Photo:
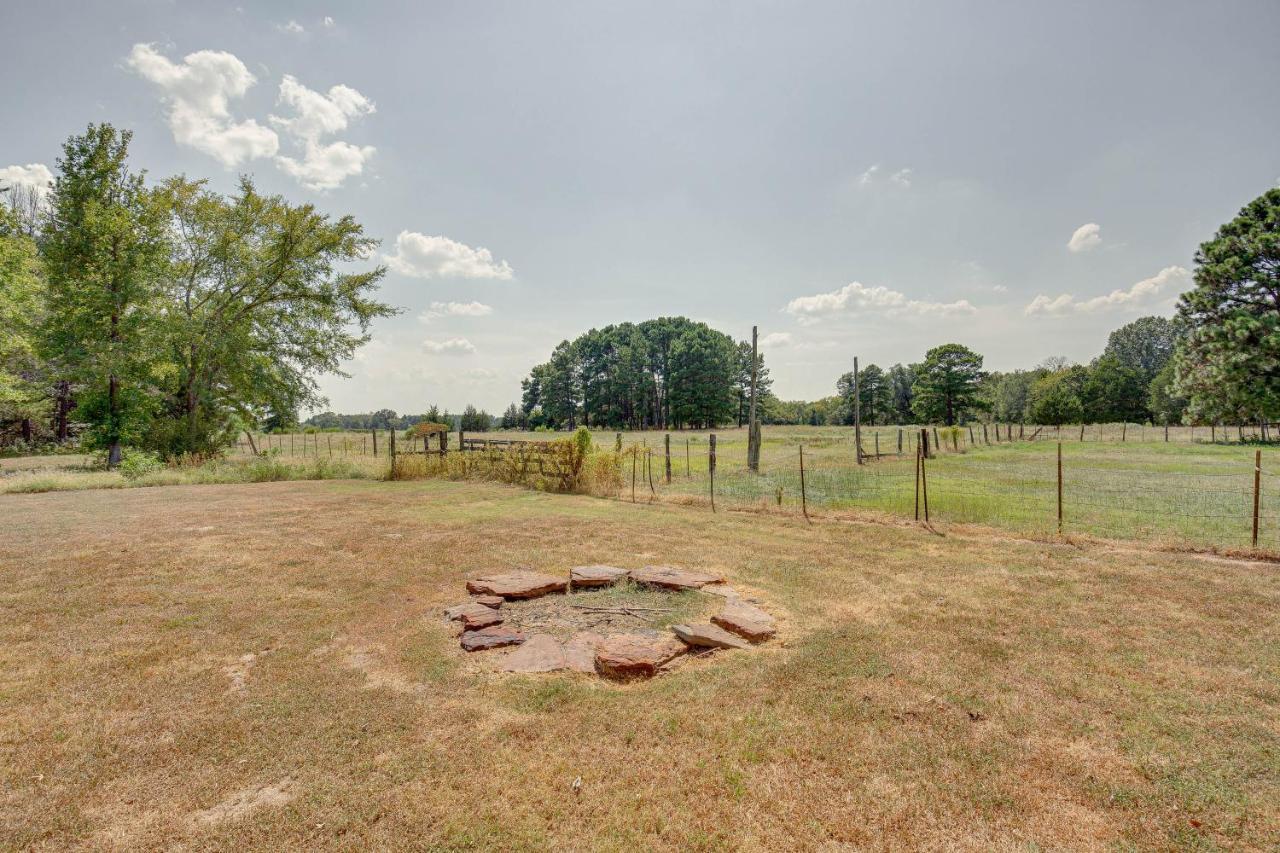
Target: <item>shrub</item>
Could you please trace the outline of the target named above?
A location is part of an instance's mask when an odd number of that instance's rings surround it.
[[[123,448],[118,470],[126,479],[134,480],[165,468],[164,464],[158,456],[154,453],[133,448]]]

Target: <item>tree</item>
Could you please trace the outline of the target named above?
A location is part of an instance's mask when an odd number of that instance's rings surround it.
[[[1070,370],[1061,370],[1043,376],[1035,380],[1029,388],[1027,405],[1029,417],[1033,422],[1046,425],[1058,425],[1081,422],[1083,415],[1083,407],[1077,389],[1080,378]]]
[[[521,426],[521,411],[513,401],[506,409],[501,419],[501,428],[504,430],[515,429]]]
[[[491,416],[486,412],[477,409],[474,405],[468,404],[464,409],[460,422],[460,428],[465,432],[479,432],[488,431],[492,422]]]
[[[1084,419],[1094,423],[1117,422],[1144,422],[1149,416],[1146,408],[1147,386],[1139,369],[1126,366],[1113,356],[1105,355],[1095,361],[1088,371],[1088,377],[1080,394],[1083,410]]]
[[[1149,386],[1147,404],[1154,423],[1166,425],[1180,423],[1187,406],[1187,400],[1177,392],[1174,379],[1175,365],[1171,360],[1152,380]]]
[[[891,408],[890,421],[903,425],[913,421],[913,413],[915,371],[916,365],[904,366],[900,364],[895,364],[888,370],[887,379],[891,394]]]
[[[350,216],[332,220],[309,205],[291,205],[280,197],[259,195],[249,178],[242,178],[237,193],[228,197],[206,190],[204,182],[175,178],[164,182],[158,194],[170,219],[173,239],[161,289],[163,354],[172,368],[165,371],[163,414],[150,428],[146,444],[170,456],[188,452],[212,453],[226,444],[237,420],[253,421],[277,399],[287,400],[295,408],[309,408],[321,402],[315,377],[323,373],[343,374],[339,365],[367,340],[370,321],[397,312],[370,297],[386,270],[351,271],[349,266],[367,258],[376,244]]]
[[[145,188],[142,174],[131,174],[126,163],[131,135],[104,124],[89,126],[85,134],[71,137],[64,146],[50,200],[50,211],[41,246],[48,282],[48,316],[43,343],[47,355],[59,358],[68,379],[83,383],[86,390],[81,409],[91,422],[90,442],[108,450],[108,465],[113,467],[120,462],[122,445],[140,438],[154,403],[150,395],[157,342],[154,335],[158,315],[155,295],[167,245],[162,208]]]
[[[0,208],[0,426],[15,423],[21,424],[22,438],[29,444],[34,440],[35,424],[48,413],[48,402],[42,382],[46,366],[37,354],[37,344],[45,307],[45,286],[36,242],[23,226],[18,216],[11,211]]]
[[[1149,383],[1171,359],[1181,334],[1181,330],[1177,322],[1161,316],[1146,316],[1138,319],[1112,332],[1102,356],[1113,358],[1121,365],[1138,371],[1144,383]]]
[[[889,376],[874,363],[860,368],[858,381],[859,412],[862,423],[866,425],[882,424],[892,422],[894,409],[893,390]],[[835,416],[840,424],[849,425],[854,424],[853,387],[853,372],[840,375],[836,383],[837,395],[842,402]]]
[[[1250,413],[1255,417],[1271,419],[1280,416],[1280,188],[1274,188],[1248,204],[1235,219],[1221,227],[1213,238],[1200,246],[1196,256],[1195,287],[1180,297],[1177,315],[1189,330],[1177,358],[1176,391],[1188,395],[1192,415],[1214,418],[1232,413]]]
[[[997,421],[1010,422],[1020,422],[1026,420],[1028,416],[1029,398],[1031,387],[1042,374],[1036,371],[1016,370],[999,376],[992,390],[992,411]]]
[[[965,418],[970,411],[981,406],[979,395],[979,383],[983,376],[982,366],[983,358],[967,347],[957,344],[947,344],[928,350],[924,363],[919,368],[913,388],[914,395],[913,410],[925,422],[941,421],[950,427]]]
[[[672,344],[670,352],[670,404],[672,417],[677,424],[710,427],[731,420],[735,406],[733,386],[737,347],[728,336],[700,324],[684,331]]]

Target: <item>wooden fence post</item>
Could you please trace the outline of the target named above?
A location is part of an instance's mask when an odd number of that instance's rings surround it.
[[[1122,424],[1122,435],[1121,439],[1122,443],[1126,441],[1127,427],[1127,421]]]
[[[378,454],[377,443],[377,432],[376,428],[370,430],[372,437],[372,455],[376,458]]]
[[[968,424],[968,429],[970,440],[970,446],[976,443],[974,438],[974,434],[972,424]]]
[[[920,480],[921,458],[921,448],[917,443],[915,458],[915,520],[918,522],[920,518]]]
[[[391,469],[391,479],[395,479],[396,469],[396,431],[393,429],[389,431],[389,452]]]
[[[1084,438],[1085,430],[1085,426],[1082,422],[1081,426],[1079,442],[1083,442]]]
[[[1063,528],[1063,480],[1062,457],[1062,446],[1060,441],[1057,446],[1057,512],[1058,532],[1060,536]]]
[[[984,444],[989,444],[988,432],[985,422],[982,424],[983,440]]]
[[[878,430],[874,434],[875,458],[878,460],[880,456],[879,441],[878,434]]]
[[[924,509],[924,520],[927,525],[930,519],[929,506],[927,490],[927,469],[926,462],[928,457],[927,453],[921,458],[920,467],[920,475],[921,487]]]
[[[691,477],[690,448],[690,439],[686,437],[686,475],[687,479]]]
[[[652,459],[651,461],[652,451],[646,450],[646,454],[648,458],[648,462],[647,466],[648,470],[648,479],[651,491],[651,496],[656,497],[656,490],[654,486],[652,470]]]
[[[802,512],[806,520],[809,521],[807,510],[807,494],[806,490],[803,445],[799,445],[800,463],[800,481],[802,497]]]
[[[672,481],[671,456],[670,442],[671,438],[670,433],[665,433],[664,438],[665,470],[665,482],[669,485]]]
[[[933,447],[940,452],[941,448],[941,442],[939,438],[938,430],[935,425],[933,428],[933,436],[934,442]]]
[[[858,357],[854,356],[853,385],[855,453],[857,464],[862,466],[863,462],[861,444],[860,421],[859,367],[858,364]]]
[[[900,428],[898,428],[897,433],[897,451],[899,457],[903,454],[903,430]]]
[[[714,514],[715,506],[714,498],[715,494],[714,485],[714,478],[716,463],[716,435],[713,433],[709,435],[709,448],[708,463],[709,467],[710,493],[711,507]]]
[[[1258,545],[1259,523],[1260,493],[1261,461],[1261,451],[1259,448],[1255,453],[1254,489],[1253,494],[1252,531],[1252,547],[1256,549]]]
[[[635,502],[636,467],[637,468],[636,448],[633,445],[630,450],[633,460],[631,483],[631,499],[634,504]]]

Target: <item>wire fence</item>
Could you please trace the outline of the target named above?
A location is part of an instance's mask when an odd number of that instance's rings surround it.
[[[597,448],[621,451],[619,500],[673,501],[732,509],[832,512],[855,509],[940,524],[971,522],[1024,533],[1081,533],[1120,539],[1175,541],[1193,546],[1280,550],[1280,453],[1240,445],[1276,437],[1268,427],[1170,427],[1166,442],[1164,427],[1119,424],[1051,427],[1010,424],[977,424],[956,428],[903,426],[863,428],[861,465],[850,428],[774,428],[766,430],[758,472],[747,467],[745,430],[720,432],[713,472],[710,453],[712,433],[593,433]],[[243,435],[234,452],[299,458],[390,457],[390,430]],[[474,433],[465,442],[474,457],[491,455],[508,440],[537,438],[531,433]],[[423,454],[421,439],[398,436],[397,454]],[[459,453],[460,435],[448,453]]]

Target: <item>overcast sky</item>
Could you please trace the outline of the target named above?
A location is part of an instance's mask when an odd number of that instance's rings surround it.
[[[1054,354],[1085,362],[1100,351],[1110,330],[1144,313],[1166,313],[1189,282],[1196,246],[1280,177],[1280,2],[977,3],[513,2],[396,3],[42,2],[8,0],[1,5],[0,181],[39,180],[55,165],[63,139],[94,121],[134,130],[133,162],[155,178],[182,171],[230,191],[239,173],[252,173],[262,188],[363,222],[389,268],[382,295],[405,312],[375,325],[372,340],[342,378],[322,382],[334,410],[420,412],[431,402],[456,410],[469,401],[498,412],[519,395],[519,379],[558,342],[595,326],[681,313],[743,339],[759,324],[778,395],[788,399],[826,397],[857,354],[864,364],[918,361],[929,346],[956,341],[983,353],[989,370],[1030,366]]]

